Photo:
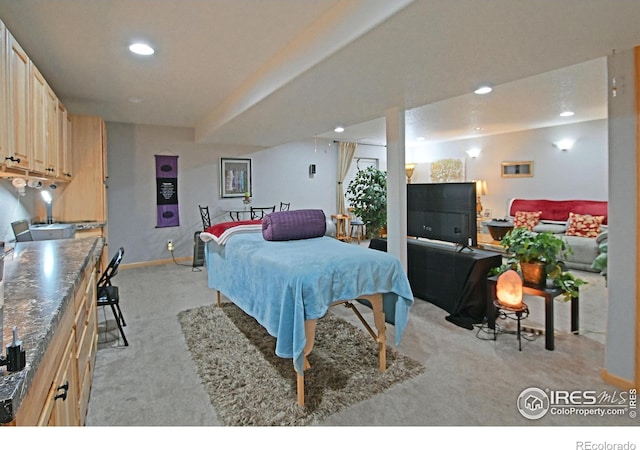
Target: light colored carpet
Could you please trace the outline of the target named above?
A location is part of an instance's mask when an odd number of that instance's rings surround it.
[[[424,366],[390,348],[387,352],[387,370],[380,373],[377,346],[371,336],[330,312],[317,323],[317,338],[309,360],[312,369],[305,372],[305,407],[297,406],[297,377],[290,360],[275,356],[275,339],[252,318],[230,302],[225,302],[219,307],[211,305],[188,310],[178,315],[187,343],[201,379],[219,416],[226,425],[239,426],[306,425],[316,423],[336,412],[379,393],[424,371]]]
[[[517,396],[526,388],[534,386],[547,389],[617,391],[603,382],[599,373],[603,366],[607,295],[604,279],[597,274],[585,273],[590,284],[581,291],[581,335],[569,335],[568,303],[556,302],[556,324],[557,329],[555,351],[545,351],[543,337],[524,343],[520,353],[513,335],[499,335],[496,341],[483,339],[483,335],[456,326],[446,321],[447,313],[427,302],[417,299],[411,311],[409,323],[398,351],[427,367],[423,373],[327,417],[319,425],[348,426],[385,425],[447,426],[451,425],[540,426],[563,425],[638,425],[638,421],[623,417],[547,416],[535,421],[523,418],[516,409]],[[100,343],[87,419],[87,425],[223,425],[198,375],[177,319],[178,312],[215,303],[215,293],[207,287],[206,272],[193,272],[189,266],[167,265],[122,269],[114,281],[120,288],[122,306],[128,325],[125,329],[130,347],[118,346],[116,341]],[[543,324],[543,299],[526,299],[531,311],[529,322]],[[339,307],[335,314],[356,326],[362,327],[351,311]],[[110,311],[99,312],[100,321],[110,320]],[[386,341],[394,343],[394,330],[390,325]]]

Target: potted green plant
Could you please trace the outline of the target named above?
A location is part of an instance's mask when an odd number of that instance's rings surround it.
[[[349,203],[355,216],[359,217],[364,223],[367,237],[377,236],[386,225],[387,215],[387,181],[386,172],[371,166],[362,169],[358,169],[354,179],[350,182],[346,192]]]
[[[579,287],[587,282],[578,278],[570,272],[566,271],[566,266],[560,255],[571,253],[571,249],[563,238],[556,235],[551,232],[535,232],[519,226],[508,232],[500,242],[505,249],[509,256],[506,263],[492,271],[492,274],[498,274],[508,269],[512,269],[520,271],[525,282],[541,285],[545,285],[548,279],[555,286],[560,287],[564,292],[564,300],[578,297]]]
[[[591,266],[594,270],[599,270],[601,275],[605,277],[605,284],[607,281],[608,255],[608,240],[604,240],[606,241],[599,243],[599,253],[593,262]]]

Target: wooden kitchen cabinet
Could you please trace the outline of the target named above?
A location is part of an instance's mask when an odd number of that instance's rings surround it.
[[[97,273],[100,269],[98,258],[92,260],[82,275],[81,281],[72,301],[67,304],[66,309],[26,396],[15,417],[14,425],[20,426],[47,425],[84,425],[88,406],[97,349],[98,334],[97,329],[97,309],[96,286]]]
[[[77,232],[78,237],[99,236],[107,237],[107,171],[106,166],[107,150],[105,121],[98,116],[71,115],[71,135],[70,144],[73,150],[73,176],[66,186],[59,190],[58,197],[53,206],[53,215],[62,221],[69,222],[92,221],[106,224],[103,227]],[[108,262],[109,252],[105,247],[102,264],[106,267]]]
[[[46,81],[37,68],[30,61],[29,65],[30,75],[30,105],[29,109],[31,114],[30,128],[31,134],[32,152],[30,169],[37,172],[44,174],[46,169],[47,157],[46,150],[47,138],[46,134],[47,130],[47,90],[48,86]]]
[[[65,109],[44,77],[6,27],[0,23],[0,68],[0,163],[8,174],[41,176],[53,181],[70,181],[72,171],[69,141],[69,118]]]
[[[70,181],[73,172],[72,161],[71,132],[72,123],[71,122],[71,118],[68,113],[62,102],[58,101],[57,119],[58,133],[58,161],[57,165],[59,170],[58,177],[66,181]]]
[[[77,367],[74,365],[75,361],[74,349],[75,343],[75,332],[73,329],[63,353],[61,364],[54,378],[53,383],[46,399],[45,404],[37,424],[39,426],[74,426],[80,424],[79,417],[77,385],[78,387]]]
[[[3,161],[7,167],[30,169],[32,157],[30,131],[30,62],[27,54],[11,34],[6,30],[7,50],[7,94],[10,106],[7,119],[7,125],[9,133],[8,158]]]
[[[5,158],[9,156],[8,143],[8,120],[9,106],[7,94],[7,78],[8,74],[7,69],[6,38],[6,27],[0,20],[0,164],[5,163]]]

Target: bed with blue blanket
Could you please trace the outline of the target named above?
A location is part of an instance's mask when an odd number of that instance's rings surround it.
[[[408,320],[413,297],[407,277],[398,259],[390,254],[343,242],[327,236],[292,240],[266,240],[258,225],[248,223],[238,227],[238,234],[229,234],[227,229],[223,244],[207,237],[207,232],[200,235],[205,241],[205,259],[209,287],[216,290],[220,302],[220,292],[258,322],[276,339],[276,355],[285,358],[292,358],[298,377],[298,403],[304,406],[304,370],[310,367],[306,358],[313,346],[316,320],[324,316],[331,306],[359,299],[372,308],[377,336],[369,326],[368,330],[378,342],[381,371],[386,369],[385,348],[385,320],[395,326],[395,344],[399,345]]]

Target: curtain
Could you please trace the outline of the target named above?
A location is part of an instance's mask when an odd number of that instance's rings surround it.
[[[345,189],[343,185],[343,182],[347,174],[355,153],[357,144],[352,142],[340,142],[338,146],[338,152],[337,195],[337,214],[346,214],[345,209]]]

